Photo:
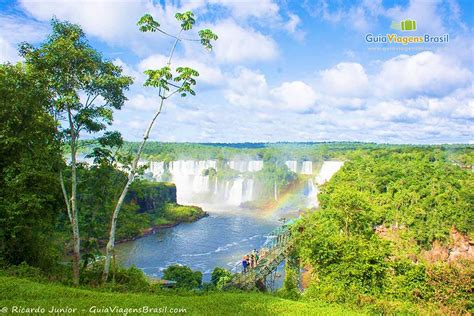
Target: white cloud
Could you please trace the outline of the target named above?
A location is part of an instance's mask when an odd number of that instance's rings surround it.
[[[281,85],[271,90],[270,89],[270,93],[275,99],[281,107],[297,111],[303,111],[307,110],[311,108],[315,105],[316,98],[316,94],[312,88],[308,85],[301,81],[293,81],[291,82],[285,82]]]
[[[438,0],[429,1],[417,0],[411,0],[406,7],[397,6],[387,9],[384,14],[385,15],[394,21],[399,22],[408,19],[416,20],[417,24],[417,31],[426,32],[442,33],[445,29],[443,22],[444,14],[440,13],[439,7],[442,1]]]
[[[160,101],[159,97],[149,97],[142,94],[138,93],[129,98],[129,99],[126,104],[127,107],[130,107],[137,110],[141,110],[148,111],[155,110],[159,107]]]
[[[22,58],[18,54],[18,44],[24,41],[34,43],[45,38],[48,32],[47,27],[39,23],[16,16],[0,15],[0,62],[11,62],[13,63],[18,61]]]
[[[246,108],[256,108],[268,110],[283,109],[296,112],[304,112],[314,107],[316,100],[316,94],[311,86],[301,81],[284,82],[280,85],[272,88],[268,86],[266,79],[264,75],[246,68],[241,68],[235,76],[231,77],[228,81],[228,87],[225,92],[224,96],[233,105]]]
[[[216,57],[219,62],[224,62],[235,63],[245,61],[264,61],[274,59],[278,54],[277,44],[275,42],[272,38],[250,28],[243,27],[239,25],[232,20],[225,20],[209,27],[219,36],[219,40],[215,43],[214,50]]]
[[[284,26],[285,29],[287,30],[291,33],[295,33],[299,24],[301,23],[301,20],[298,15],[291,13],[289,13],[288,16],[289,16],[289,20],[287,22]]]
[[[20,5],[33,16],[39,20],[48,21],[54,16],[76,23],[80,24],[84,29],[88,33],[110,42],[115,41],[128,34],[133,27],[140,16],[145,13],[146,2],[142,1],[116,1],[112,0],[92,1],[72,1],[50,0],[46,1],[28,0],[20,0]]]
[[[360,96],[366,94],[369,82],[368,77],[362,65],[358,63],[343,62],[338,64],[332,68],[324,70],[319,73],[320,78],[321,90],[326,94],[341,96]]]
[[[20,56],[18,54],[17,50],[10,42],[6,40],[1,36],[0,37],[0,63],[2,63],[9,62],[14,63],[20,60]]]
[[[463,86],[471,82],[471,75],[469,70],[460,67],[456,61],[446,56],[435,53],[429,51],[425,51],[412,56],[406,55],[400,55],[384,62],[379,73],[373,79],[376,89],[378,95],[384,96],[400,97],[421,94],[426,94],[443,95],[451,91],[456,87]]]
[[[268,85],[265,76],[261,73],[245,68],[241,68],[234,76],[230,76],[228,80],[228,87],[224,92],[225,97],[232,105],[244,107],[265,107],[270,105],[268,98]]]

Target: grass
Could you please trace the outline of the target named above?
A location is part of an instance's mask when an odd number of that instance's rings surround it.
[[[93,306],[101,308],[107,307],[138,308],[145,306],[152,308],[166,307],[171,308],[185,308],[188,315],[315,315],[362,315],[338,305],[331,305],[319,302],[293,301],[262,293],[214,293],[198,295],[144,294],[138,294],[112,293],[69,287],[62,285],[37,283],[29,280],[12,277],[0,276],[0,311],[6,306],[10,312],[12,306],[33,307],[43,307],[47,311],[53,306],[57,308],[66,307],[77,308],[76,314],[90,314]]]

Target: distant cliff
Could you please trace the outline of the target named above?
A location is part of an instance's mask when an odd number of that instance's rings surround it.
[[[153,213],[162,208],[168,203],[177,203],[176,192],[176,187],[174,183],[160,182],[139,181],[132,185],[127,196],[128,203],[136,203],[139,207],[138,213]]]
[[[208,215],[200,207],[194,206],[177,205],[176,188],[174,183],[161,182],[137,181],[132,184],[127,196],[125,207],[129,212],[125,211],[119,219],[118,226],[118,238],[119,242],[123,242],[131,240],[153,233],[158,229],[167,227],[171,227],[183,222],[193,222]]]

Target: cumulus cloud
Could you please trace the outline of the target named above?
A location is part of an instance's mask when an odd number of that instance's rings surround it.
[[[16,62],[21,59],[18,53],[18,49],[17,47],[19,43],[24,41],[29,42],[36,42],[44,38],[48,32],[48,30],[46,26],[39,23],[18,17],[6,15],[0,15],[0,62]]]
[[[407,55],[401,55],[386,61],[382,64],[380,72],[374,77],[377,93],[382,96],[390,96],[395,97],[417,95],[415,94],[442,95],[448,93],[457,87],[466,85],[470,83],[471,75],[469,69],[461,68],[456,61],[448,57],[430,51],[426,51],[411,56]]]
[[[131,96],[126,104],[127,109],[129,106],[130,108],[142,111],[142,110],[147,111],[156,110],[160,104],[160,100],[158,96],[154,96],[152,97],[146,96],[140,93]]]
[[[27,0],[20,0],[20,5],[30,14],[39,20],[46,21],[50,20],[53,16],[73,22],[81,25],[87,33],[98,37],[108,42],[114,42],[123,38],[134,30],[130,26],[135,24],[139,17],[146,12],[147,4],[145,1],[132,1],[128,0],[120,1],[107,0],[97,1],[73,1],[51,0],[47,1]]]
[[[364,95],[367,91],[369,80],[364,68],[361,64],[344,62],[338,64],[334,67],[324,70],[319,73],[323,91],[328,94],[342,96],[359,96]]]
[[[315,105],[316,98],[316,94],[312,88],[304,82],[300,81],[293,81],[291,82],[285,82],[281,84],[281,85],[270,90],[270,94],[280,106],[289,109],[299,111],[304,111],[309,109]]]
[[[273,109],[281,109],[298,112],[308,111],[315,106],[316,98],[316,94],[312,87],[301,81],[288,81],[274,87],[269,87],[265,77],[262,73],[256,72],[246,68],[241,68],[238,73],[229,79],[228,83],[228,87],[224,94],[227,100],[234,106]]]
[[[162,3],[157,3],[150,0],[125,0],[121,1],[109,0],[92,1],[64,0],[52,0],[45,2],[34,0],[20,0],[21,7],[32,16],[41,21],[48,21],[54,16],[81,25],[87,34],[94,36],[110,44],[131,48],[137,54],[141,56],[162,50],[168,38],[154,34],[140,33],[135,24],[144,13],[151,13],[160,23],[162,28],[171,33],[179,27],[174,15],[177,11],[194,10],[198,17],[196,28],[210,24],[201,22],[200,15],[205,21],[209,6],[217,6],[227,9],[228,14],[223,16],[223,21],[212,27],[220,37],[216,49],[218,59],[223,62],[236,62],[244,60],[268,60],[274,58],[277,54],[277,45],[270,36],[264,35],[248,25],[247,19],[252,18],[252,22],[262,22],[262,25],[278,28],[282,26],[290,32],[294,32],[299,22],[299,18],[295,14],[290,15],[287,23],[279,13],[279,7],[277,3],[271,0],[255,1],[233,1],[205,0],[177,3],[170,2]],[[194,29],[188,37],[198,37]]]
[[[245,61],[262,61],[274,59],[278,54],[278,50],[276,42],[271,37],[263,35],[263,34],[251,28],[241,26],[231,19],[222,21],[210,26],[210,27],[215,33],[219,35],[219,40],[215,43],[214,50],[217,60],[222,63],[235,63]]]

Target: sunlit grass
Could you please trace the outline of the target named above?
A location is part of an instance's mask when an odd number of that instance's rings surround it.
[[[46,284],[36,283],[28,280],[10,277],[0,277],[0,307],[7,306],[10,310],[12,306],[34,307],[39,306],[49,310],[52,306],[77,308],[77,314],[90,314],[90,307],[111,307],[115,306],[127,308],[139,308],[145,306],[153,308],[165,307],[172,308],[186,308],[187,314],[194,315],[361,315],[340,306],[317,302],[295,301],[279,298],[271,295],[259,293],[215,293],[199,295],[129,294],[102,292],[75,288],[54,284]]]

